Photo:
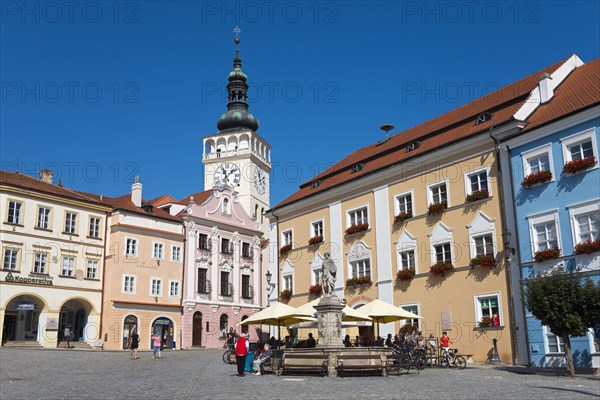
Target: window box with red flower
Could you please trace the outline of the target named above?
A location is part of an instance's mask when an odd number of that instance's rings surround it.
[[[481,321],[478,323],[478,327],[481,328],[488,328],[493,326],[493,322],[491,318],[489,317],[483,317]]]
[[[408,212],[400,212],[399,214],[394,217],[394,224],[398,224],[403,222],[404,221],[413,217],[413,214]]]
[[[553,176],[551,171],[542,170],[536,173],[533,173],[525,177],[525,179],[520,184],[526,188],[529,188],[535,185],[542,184],[547,182],[551,180]]]
[[[443,213],[447,207],[447,201],[441,201],[443,202],[435,203],[430,203],[428,207],[428,214],[431,215],[438,215]]]
[[[454,271],[454,267],[452,263],[448,261],[440,261],[431,266],[430,271],[431,274],[435,276],[444,276],[446,272],[447,273]]]
[[[352,225],[345,230],[346,235],[350,235],[366,231],[369,227],[369,223],[365,223],[363,224],[358,224]]]
[[[292,291],[288,289],[284,289],[280,294],[280,300],[283,302],[289,302],[292,296]]]
[[[281,255],[285,255],[292,250],[292,244],[288,244],[283,246],[280,248],[280,253]]]
[[[413,324],[407,323],[401,327],[399,331],[401,334],[408,335],[412,333],[414,331],[419,331],[419,329],[418,324]]]
[[[588,240],[584,242],[575,245],[574,254],[578,255],[581,254],[591,254],[591,253],[600,251],[600,239],[594,241]]]
[[[483,268],[493,268],[496,266],[496,262],[494,256],[491,254],[487,254],[483,255],[480,255],[472,259],[471,260],[470,265],[472,268],[476,266],[479,266]]]
[[[407,281],[411,279],[415,276],[415,272],[414,268],[406,268],[402,269],[397,272],[396,279],[402,281]]]
[[[567,174],[575,174],[579,172],[584,171],[593,167],[596,165],[596,159],[594,155],[590,157],[584,158],[579,160],[575,160],[567,162],[563,167],[563,172]]]
[[[549,249],[539,250],[535,253],[534,257],[535,261],[539,263],[542,262],[558,258],[560,257],[561,253],[560,249],[558,247],[554,247]]]
[[[316,245],[323,242],[323,236],[315,236],[311,238],[310,238],[308,242],[309,245]]]
[[[320,284],[316,284],[309,287],[309,293],[314,296],[317,297],[319,297],[322,293],[322,287]]]
[[[478,190],[471,193],[466,196],[466,202],[472,202],[484,199],[489,197],[489,193],[487,189],[481,189],[483,190]]]
[[[351,287],[363,285],[372,285],[372,281],[370,277],[371,276],[364,276],[362,277],[350,278],[346,280],[346,285],[347,287]]]

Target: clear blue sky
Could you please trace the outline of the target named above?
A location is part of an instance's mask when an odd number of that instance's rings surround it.
[[[1,114],[1,169],[20,170],[31,175],[44,166],[59,172],[66,187],[112,196],[129,192],[134,175],[141,175],[146,200],[167,193],[177,198],[203,189],[202,137],[216,132],[216,121],[226,108],[225,83],[234,57],[233,28],[240,25],[243,69],[249,75],[251,111],[261,122],[258,133],[272,144],[272,206],[295,191],[298,185],[353,151],[384,137],[378,126],[390,122],[398,133],[576,53],[586,62],[600,56],[599,2],[391,2],[327,1],[323,2],[121,1],[70,2],[2,1],[0,33]]]

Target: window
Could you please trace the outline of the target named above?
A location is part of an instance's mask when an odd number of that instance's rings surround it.
[[[250,243],[244,242],[242,244],[242,256],[246,258],[252,258],[252,254],[251,250]]]
[[[77,220],[77,213],[67,212],[65,215],[65,228],[64,233],[71,234],[76,234],[76,230],[77,226],[76,224]]]
[[[153,278],[151,281],[151,296],[161,296],[162,294],[162,281],[161,279]]]
[[[13,201],[9,201],[8,206],[8,211],[7,222],[11,224],[21,224],[21,215],[22,203],[20,202]]]
[[[47,261],[48,257],[46,253],[35,253],[34,258],[34,265],[33,272],[39,274],[46,274],[47,272]]]
[[[580,160],[594,156],[598,158],[598,154],[596,140],[595,128],[591,128],[581,132],[561,139],[564,161],[565,163]],[[596,166],[599,164],[596,160]]]
[[[369,277],[371,276],[370,272],[370,259],[363,259],[365,260],[360,260],[351,262],[350,265],[351,263],[352,278]]]
[[[368,222],[368,211],[367,207],[361,207],[361,208],[354,210],[348,211],[348,226],[357,225],[367,224]]]
[[[230,214],[230,212],[229,199],[225,198],[223,199],[222,208],[222,213],[225,214]]]
[[[153,259],[161,260],[163,259],[164,251],[164,245],[161,243],[153,243]]]
[[[287,230],[289,231],[285,231],[281,234],[283,235],[283,239],[284,245],[291,245],[293,241],[293,234],[292,230]]]
[[[89,279],[95,279],[97,278],[98,266],[98,260],[87,260],[87,267],[86,272],[87,270],[86,277]]]
[[[252,291],[250,283],[250,275],[242,275],[242,297],[246,299],[251,299],[252,297]]]
[[[485,190],[489,191],[488,178],[488,172],[487,168],[482,170],[478,170],[471,173],[467,175],[467,194],[471,194],[477,191]]]
[[[230,254],[234,252],[233,251],[230,240],[226,238],[222,238],[221,241],[221,252],[226,254]]]
[[[75,260],[73,256],[63,256],[62,263],[62,275],[65,276],[73,276],[74,274],[74,262]]]
[[[135,292],[135,276],[126,275],[124,278],[123,292],[125,293],[134,294]]]
[[[396,197],[396,215],[403,213],[414,215],[413,212],[413,208],[412,193],[405,193],[407,194],[403,194]]]
[[[416,304],[410,304],[400,305],[400,306],[403,310],[407,311],[416,315],[420,315],[420,307],[418,303],[414,303]],[[418,328],[419,331],[421,329],[420,320],[415,318],[416,319],[412,319],[404,320],[404,322],[400,325],[403,326],[409,324],[415,326],[415,324]]]
[[[435,251],[435,262],[450,262],[452,261],[451,252],[451,245],[448,241],[447,243],[438,244],[433,246]]]
[[[439,203],[448,201],[447,190],[447,185],[446,181],[441,183],[437,183],[429,186],[429,203]]]
[[[579,243],[587,241],[594,241],[600,239],[600,211],[594,211],[575,216],[576,224],[576,230],[578,238],[577,242]]]
[[[484,318],[491,319],[493,326],[502,326],[501,319],[500,307],[499,294],[487,294],[485,295],[475,296],[476,312],[477,323],[481,322]]]
[[[404,251],[399,253],[400,255],[400,269],[415,269],[415,254],[414,250],[407,250],[409,251]]]
[[[100,236],[100,222],[101,222],[100,218],[94,217],[90,217],[89,231],[88,236],[94,238],[99,238]]]
[[[202,250],[210,250],[209,243],[208,235],[204,234],[199,234],[199,241],[198,248]]]
[[[134,257],[137,256],[138,252],[138,240],[133,238],[127,238],[126,241],[126,256],[130,256]]]
[[[323,220],[317,220],[319,221],[312,222],[311,225],[311,237],[323,237],[324,233],[323,222]]]
[[[549,154],[545,153],[530,158],[526,160],[531,174],[532,173],[537,173],[543,171],[548,171],[550,168]]]
[[[207,269],[205,268],[198,268],[198,293],[202,293],[204,294],[209,293],[207,277]]]
[[[172,261],[175,262],[180,262],[181,260],[181,247],[179,246],[172,246]]]
[[[544,250],[553,248],[558,246],[556,231],[556,224],[553,222],[549,222],[545,223],[541,223],[534,226],[535,241],[536,249],[539,250]]]
[[[523,169],[524,177],[544,171],[548,171],[552,173],[554,180],[554,170],[552,162],[553,157],[551,143],[549,143],[544,145],[522,153],[521,154],[523,161]]]
[[[287,290],[288,290],[293,293],[293,275],[287,275],[283,277],[284,283],[284,289]]]
[[[227,336],[228,328],[228,318],[227,314],[222,314],[220,318],[219,324],[220,336],[221,338],[225,338]]]
[[[36,227],[40,229],[50,229],[50,215],[51,209],[49,208],[43,207],[39,207],[38,210],[37,224]]]
[[[232,296],[232,289],[229,281],[230,273],[227,271],[221,271],[220,277],[221,277],[220,285],[221,291],[221,295],[224,296]]]
[[[169,296],[172,297],[179,297],[179,282],[177,281],[170,281]]]
[[[494,251],[493,238],[491,234],[480,236],[474,238],[475,246],[475,256],[489,255],[493,255]]]
[[[3,265],[3,269],[8,270],[16,271],[18,268],[18,250],[16,249],[5,249],[4,252]]]
[[[564,343],[562,337],[556,335],[551,332],[549,328],[545,327],[546,333],[546,338],[548,345],[548,352],[551,353],[564,353]]]
[[[313,269],[313,284],[316,285],[320,285],[321,283],[320,281],[321,273],[319,269]]]

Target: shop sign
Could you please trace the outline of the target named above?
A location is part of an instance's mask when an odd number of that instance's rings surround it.
[[[53,331],[58,330],[58,319],[56,318],[49,318],[47,321],[46,326],[46,330],[49,331]]]
[[[154,325],[171,325],[172,323],[173,322],[169,319],[165,318],[159,318],[154,321]]]
[[[34,310],[35,306],[34,303],[21,303],[17,305],[16,309],[19,310]]]
[[[29,283],[43,285],[53,285],[53,281],[51,279],[35,277],[24,277],[17,275],[13,275],[10,271],[5,277],[5,281],[8,282],[12,282]]]

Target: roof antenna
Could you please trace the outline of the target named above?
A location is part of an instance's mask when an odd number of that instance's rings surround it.
[[[385,124],[380,127],[381,130],[386,132],[386,139],[390,138],[389,137],[389,131],[394,129],[394,126],[390,124]]]

